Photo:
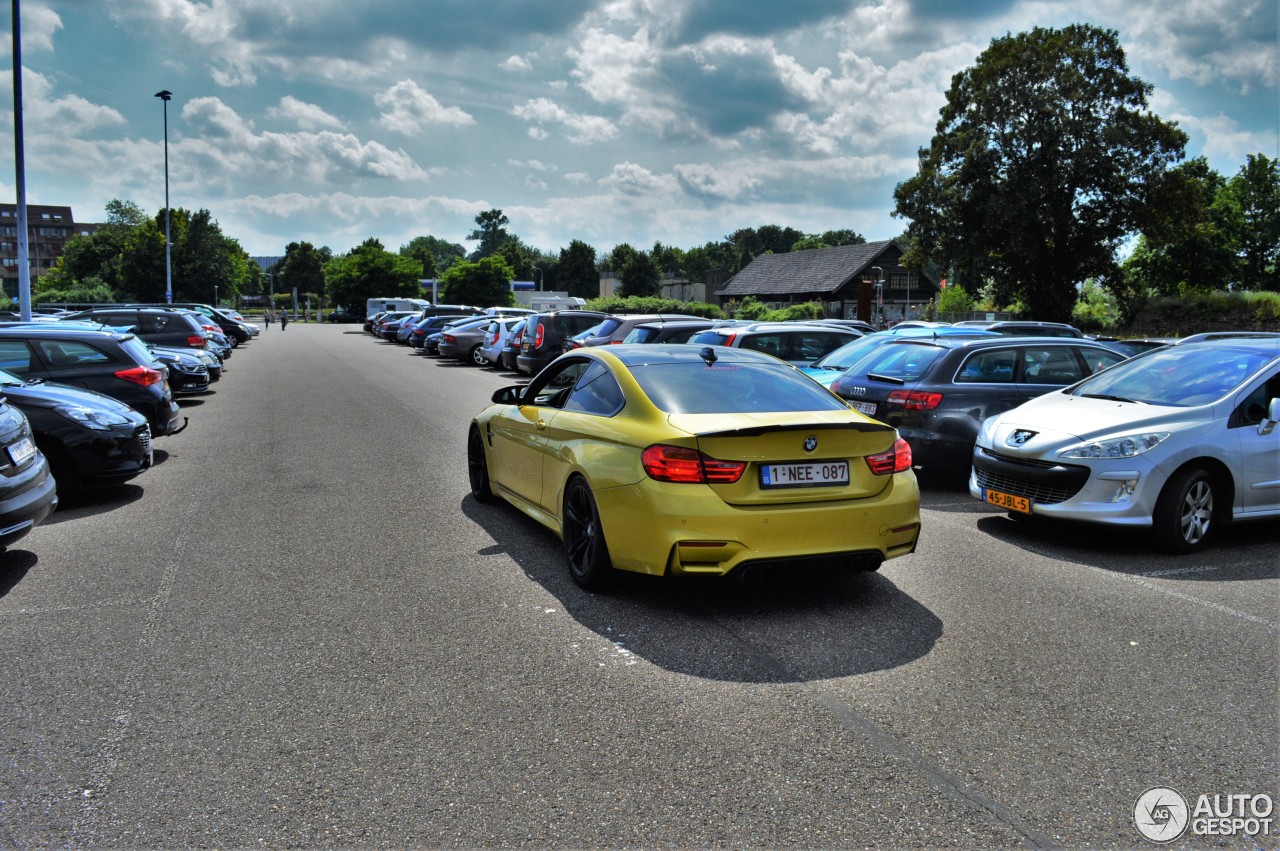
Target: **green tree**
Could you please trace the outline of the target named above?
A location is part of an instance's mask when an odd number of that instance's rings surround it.
[[[470,258],[474,260],[490,256],[498,251],[499,247],[511,236],[505,228],[509,223],[508,217],[499,209],[492,209],[481,213],[474,218],[478,227],[467,236],[468,241],[479,241],[479,245]]]
[[[971,312],[974,308],[974,299],[966,290],[959,286],[948,286],[943,288],[936,301],[936,313],[940,314]]]
[[[567,248],[561,249],[557,264],[554,288],[562,290],[573,296],[589,299],[598,297],[600,292],[600,276],[596,266],[596,253],[594,248],[579,240],[573,240]]]
[[[324,267],[325,291],[331,305],[340,306],[352,311],[362,311],[368,299],[382,297],[400,297],[419,298],[423,296],[420,282],[421,264],[417,260],[387,251],[378,239],[370,238],[348,254],[332,258]]]
[[[441,277],[442,297],[446,303],[482,306],[512,306],[516,302],[510,287],[514,272],[505,260],[497,256],[489,256],[474,262],[464,261],[455,264]]]
[[[287,245],[285,257],[277,264],[273,289],[278,293],[290,293],[295,287],[300,294],[304,293],[323,294],[327,292],[325,272],[326,259],[323,252],[308,242],[294,242]],[[360,309],[365,303],[361,302],[356,304],[348,304],[343,306],[354,311]]]
[[[1109,282],[1113,289],[1119,286],[1134,286],[1164,295],[1225,289],[1236,276],[1235,251],[1224,224],[1222,209],[1215,211],[1215,198],[1219,197],[1226,181],[1203,158],[1196,158],[1169,170],[1157,191],[1159,216],[1153,216],[1128,265],[1128,275],[1113,275]],[[1116,294],[1123,301],[1123,293]]]
[[[658,269],[649,255],[642,252],[635,252],[620,271],[620,286],[618,294],[624,297],[641,296],[658,296],[660,292],[660,279]]]
[[[1073,25],[1060,30],[1043,28],[993,41],[974,66],[954,76],[931,145],[919,151],[919,173],[895,188],[896,214],[906,218],[912,243],[905,260],[916,269],[931,261],[972,276],[1005,280],[1035,319],[1069,321],[1078,283],[1115,274],[1115,250],[1124,237],[1138,231],[1149,217],[1148,195],[1166,169],[1182,155],[1187,135],[1146,108],[1152,86],[1130,75],[1116,32],[1085,25]]]
[[[1247,161],[1238,174],[1229,179],[1215,198],[1213,208],[1226,239],[1235,252],[1237,269],[1235,278],[1240,289],[1280,291],[1280,161],[1269,159],[1264,154],[1248,155]]]
[[[530,281],[534,279],[534,261],[537,255],[535,250],[525,245],[517,237],[510,237],[502,243],[494,254],[504,260],[513,271],[514,276],[512,280]]]

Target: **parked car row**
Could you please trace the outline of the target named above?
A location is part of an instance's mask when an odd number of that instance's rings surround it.
[[[1223,523],[1280,515],[1280,334],[1224,332],[1138,342],[1090,339],[1068,324],[1028,322],[904,323],[879,333],[844,321],[734,322],[683,316],[617,316],[577,310],[512,316],[435,317],[425,350],[534,377],[494,394],[494,405],[473,420],[468,452],[473,492],[479,500],[499,496],[561,535],[572,578],[594,587],[610,566],[652,573],[729,573],[839,561],[869,567],[914,548],[915,526],[907,549],[881,548],[850,527],[841,553],[809,524],[829,499],[851,509],[866,497],[846,472],[861,454],[836,435],[856,422],[885,428],[893,440],[868,453],[868,465],[891,464],[898,492],[916,485],[900,473],[923,469],[965,474],[973,496],[1018,518],[1035,515],[1149,529],[1160,547],[1177,553],[1197,550]],[[780,537],[766,546],[709,507],[766,507]],[[798,403],[776,369],[826,391],[842,414],[835,418],[812,396]],[[519,436],[536,422],[543,440],[529,442]],[[678,436],[654,427],[660,421],[677,427]],[[780,496],[781,480],[800,490]],[[680,390],[656,375],[677,377]],[[748,411],[757,428],[738,421]],[[626,530],[645,529],[644,542]],[[836,458],[824,454],[836,438]],[[701,484],[697,492],[672,485]]]
[[[177,434],[187,425],[174,396],[208,392],[210,383],[221,378],[232,349],[255,336],[257,328],[240,319],[245,337],[232,343],[208,315],[188,308],[112,307],[72,313],[44,314],[32,321],[0,321],[0,505],[0,550],[25,536],[64,500],[80,491],[122,483],[140,475],[152,465],[154,438]]]

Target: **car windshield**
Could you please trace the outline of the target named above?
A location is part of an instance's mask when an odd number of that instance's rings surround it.
[[[1208,404],[1218,400],[1239,386],[1277,355],[1275,351],[1262,351],[1214,345],[1210,346],[1167,347],[1127,360],[1071,388],[1071,395],[1136,402],[1171,407],[1188,407]]]
[[[632,375],[655,406],[666,413],[733,413],[818,411],[847,409],[847,405],[801,373],[783,364],[681,362],[639,365],[631,368]]]

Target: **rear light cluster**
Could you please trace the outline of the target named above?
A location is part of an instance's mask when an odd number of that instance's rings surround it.
[[[881,453],[865,456],[865,461],[873,474],[879,476],[908,471],[912,466],[912,453],[909,445],[903,438],[898,438],[891,449]]]
[[[895,390],[890,393],[887,400],[890,404],[902,404],[905,410],[913,410],[920,411],[937,409],[943,398],[942,394],[934,392],[899,390]]]
[[[132,368],[115,372],[116,377],[145,387],[163,381],[163,374],[156,370],[140,365]]]
[[[189,336],[186,340],[188,346],[196,348],[203,348],[206,343],[206,338],[202,336]]]
[[[641,456],[643,468],[648,476],[658,481],[678,483],[720,484],[731,484],[737,482],[747,466],[746,462],[734,462],[715,459],[691,448],[657,444],[644,449]]]
[[[533,348],[538,349],[543,345],[545,331],[541,322],[537,326],[533,343]]]

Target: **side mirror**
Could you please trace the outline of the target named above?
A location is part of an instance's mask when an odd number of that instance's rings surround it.
[[[512,385],[498,389],[493,395],[491,401],[496,404],[509,405],[516,405],[520,404],[523,386],[519,385]]]
[[[1265,436],[1271,433],[1280,421],[1280,398],[1272,398],[1268,405],[1266,416],[1258,426],[1258,433]]]

